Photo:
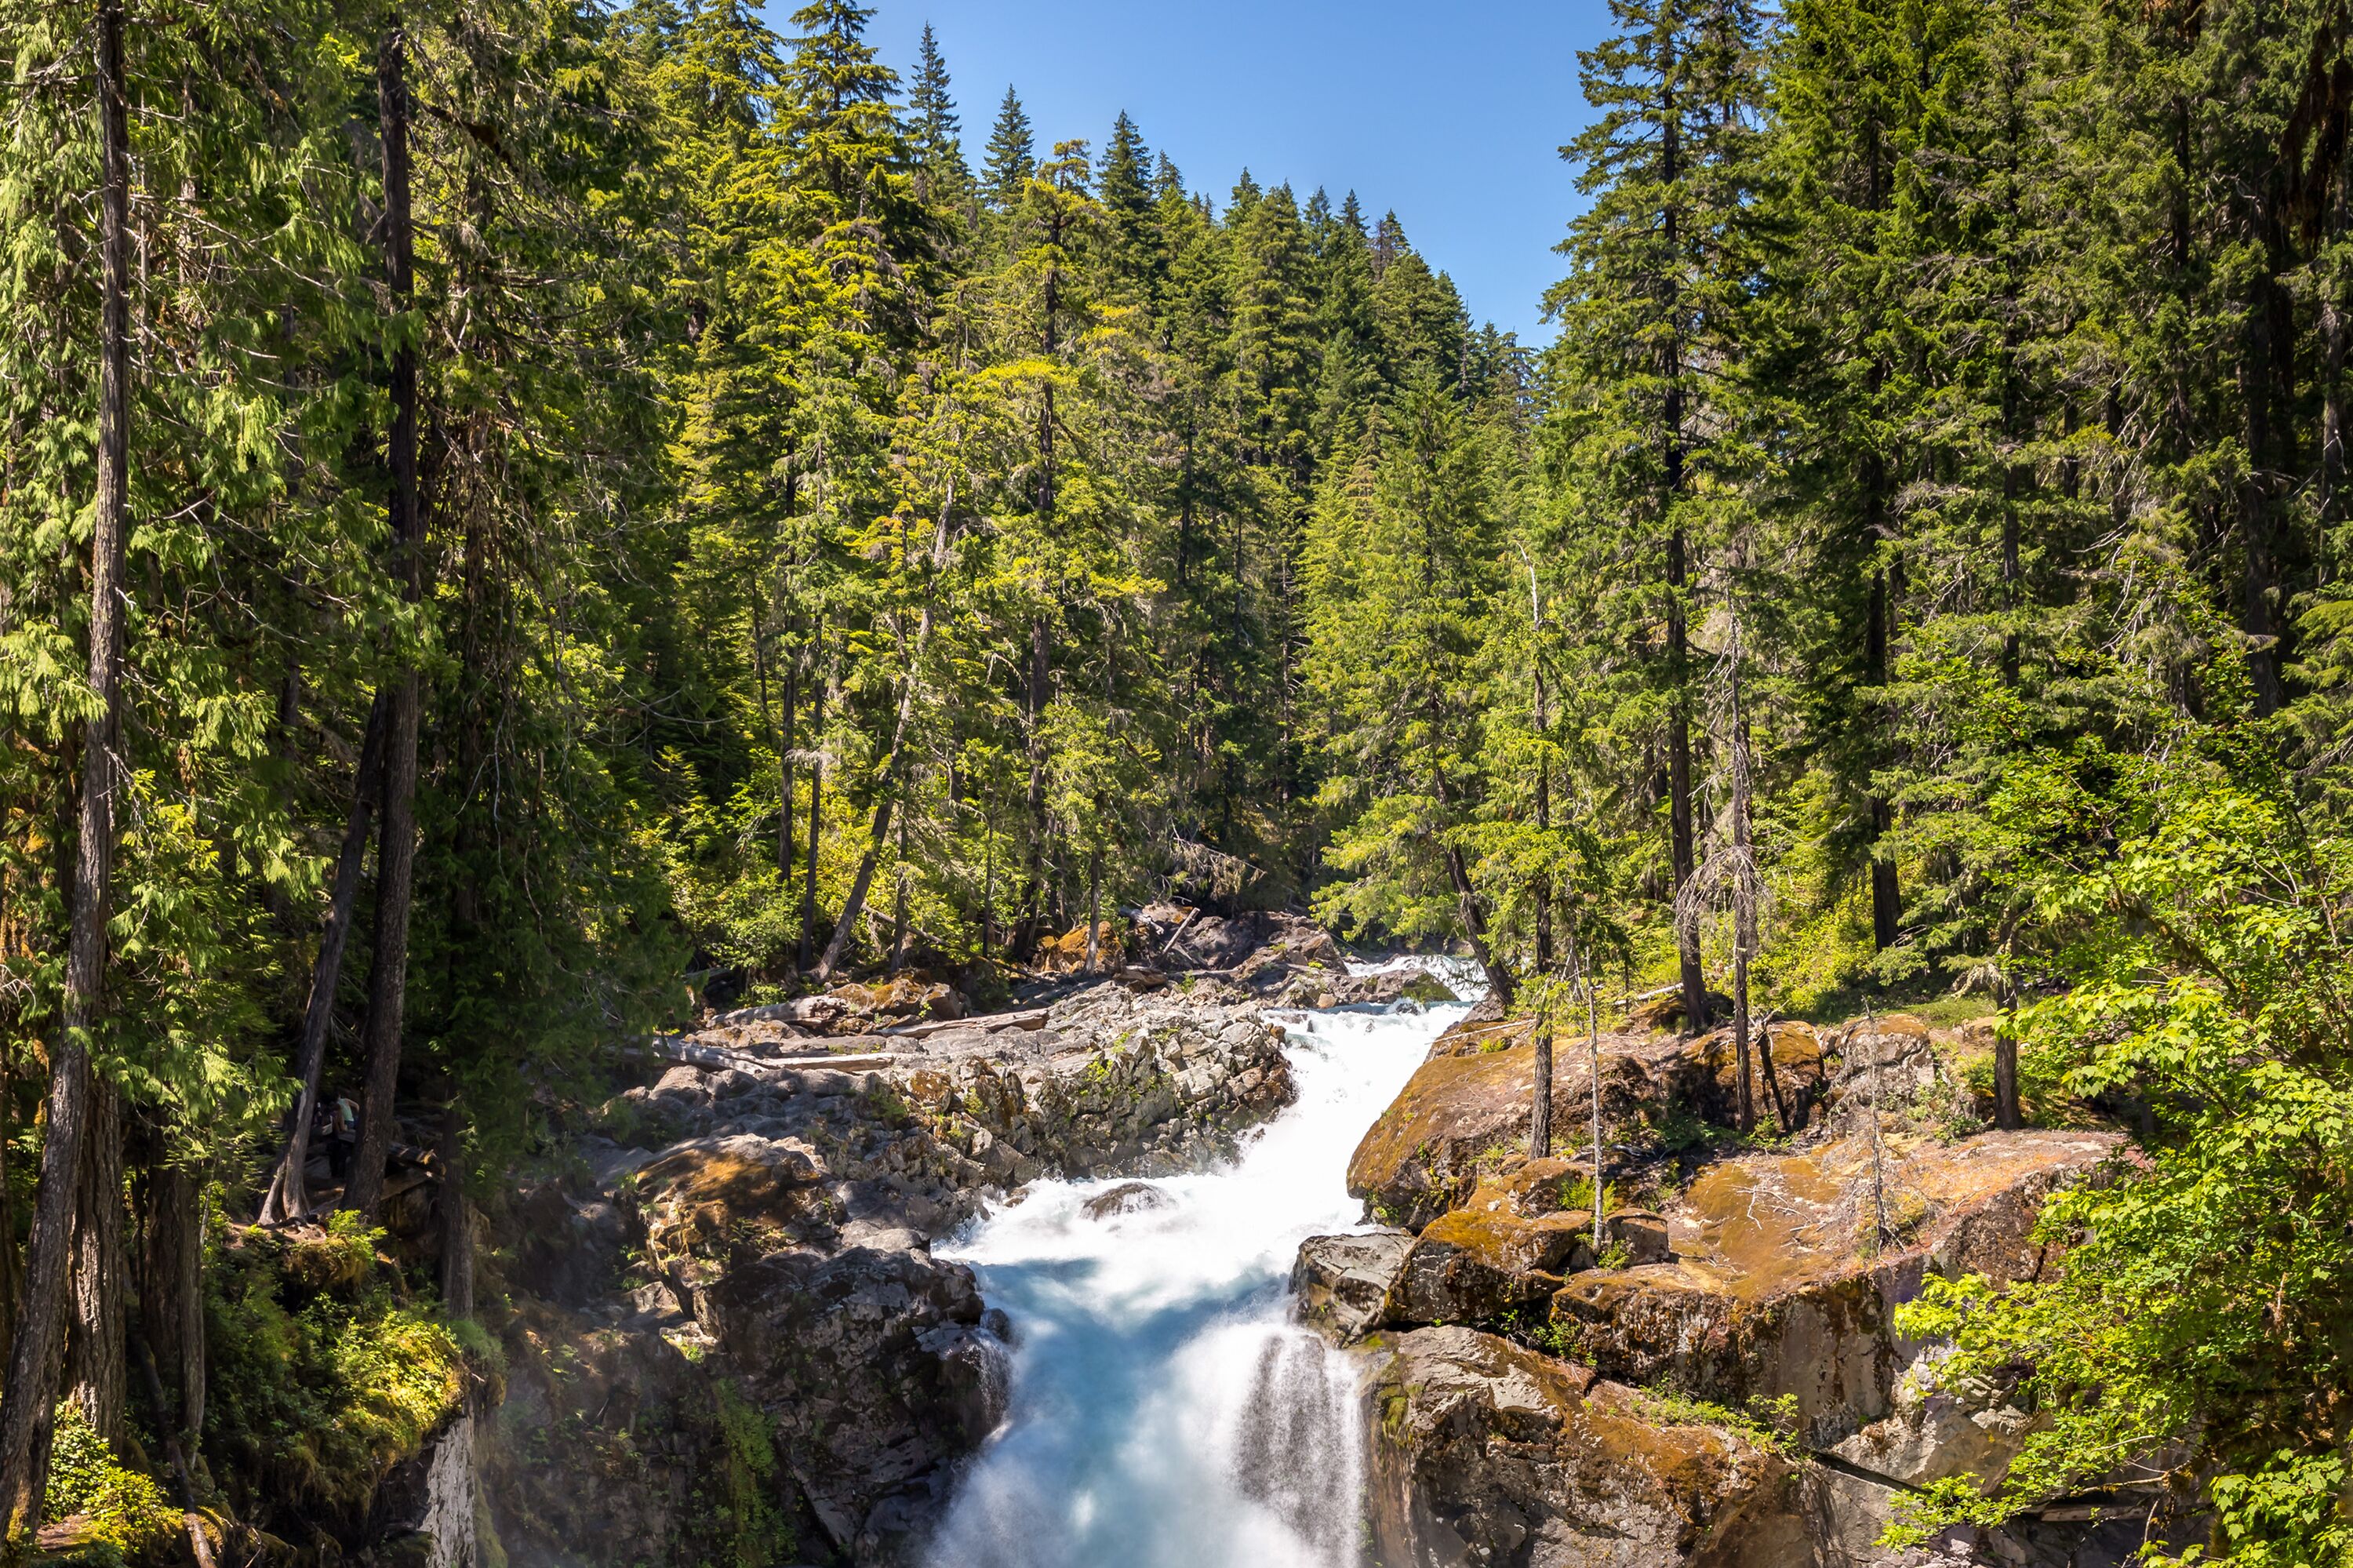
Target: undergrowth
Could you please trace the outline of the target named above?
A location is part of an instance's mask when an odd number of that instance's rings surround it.
[[[49,1473],[43,1508],[50,1522],[79,1517],[87,1526],[88,1542],[77,1560],[85,1563],[132,1563],[157,1560],[167,1552],[183,1530],[182,1516],[155,1479],[125,1467],[76,1403],[67,1399],[56,1407]]]
[[[346,1213],[337,1213],[325,1229],[282,1235],[259,1231],[217,1232],[209,1261],[206,1307],[210,1401],[205,1443],[215,1474],[232,1479],[241,1510],[291,1508],[309,1517],[362,1511],[385,1476],[419,1446],[460,1404],[468,1377],[463,1350],[450,1328],[408,1297],[395,1267],[378,1258],[380,1236]]]

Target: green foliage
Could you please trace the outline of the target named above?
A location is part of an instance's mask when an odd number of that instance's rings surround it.
[[[54,1419],[51,1464],[43,1511],[51,1522],[76,1516],[86,1521],[94,1542],[118,1554],[118,1560],[153,1561],[162,1556],[183,1533],[183,1516],[154,1478],[125,1467],[78,1404],[69,1400],[58,1404]]]
[[[2144,1106],[2151,1133],[2114,1177],[2056,1193],[2043,1210],[2037,1238],[2070,1248],[2063,1275],[1996,1294],[1977,1277],[1936,1282],[1900,1318],[1905,1333],[1956,1340],[1953,1375],[1981,1375],[2025,1363],[2030,1394],[2049,1414],[1993,1499],[1939,1495],[1915,1524],[1991,1517],[2085,1486],[2141,1457],[2177,1447],[2214,1505],[2231,1561],[2312,1563],[2337,1560],[2349,1541],[2335,1393],[2352,1373],[2344,1151],[2353,1145],[2353,1065],[2342,980],[2351,959],[2337,927],[2353,866],[2353,840],[2314,825],[2288,796],[2251,727],[2231,726],[2197,736],[2163,762],[2085,749],[2020,767],[1996,800],[1997,816],[2033,847],[2021,881],[2051,950],[2075,983],[2020,1011],[2021,1050],[2082,1098]]]
[[[723,1499],[721,1507],[732,1552],[732,1568],[765,1568],[789,1561],[794,1556],[795,1540],[790,1517],[776,1506],[780,1468],[767,1416],[746,1399],[731,1380],[718,1382],[717,1420],[722,1439]]]
[[[207,1254],[206,1341],[210,1361],[205,1451],[215,1471],[248,1492],[239,1506],[346,1512],[364,1507],[379,1481],[460,1406],[468,1375],[459,1333],[422,1307],[407,1303],[396,1271],[375,1264],[366,1235],[346,1231],[329,1245],[298,1241],[289,1245],[263,1231],[232,1232],[217,1237]],[[369,1264],[357,1277],[313,1266],[321,1254],[350,1258],[356,1250]]]
[[[1645,1389],[1638,1395],[1646,1418],[1661,1425],[1708,1425],[1731,1429],[1759,1446],[1792,1460],[1805,1454],[1796,1396],[1788,1394],[1757,1399],[1740,1410],[1670,1389]]]

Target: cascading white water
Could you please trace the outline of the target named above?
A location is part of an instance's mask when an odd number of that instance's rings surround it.
[[[1360,1205],[1345,1192],[1345,1166],[1362,1135],[1409,1077],[1435,1036],[1466,1010],[1445,1005],[1424,1012],[1308,1013],[1292,1022],[1289,1057],[1299,1097],[1226,1170],[1151,1181],[1158,1204],[1094,1219],[1084,1206],[1118,1181],[1037,1183],[1020,1203],[991,1213],[962,1243],[937,1251],[974,1266],[989,1303],[1008,1312],[1016,1331],[1009,1416],[965,1476],[932,1550],[933,1568],[1354,1568],[1360,1559],[1361,1429],[1352,1368],[1316,1336],[1288,1322],[1287,1280],[1299,1242],[1311,1235],[1359,1229]]]

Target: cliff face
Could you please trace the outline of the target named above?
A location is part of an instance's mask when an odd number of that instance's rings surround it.
[[[1504,1563],[1532,1568],[1810,1565],[2122,1561],[2095,1529],[2025,1523],[1902,1558],[1876,1542],[1905,1491],[1966,1473],[1997,1485],[2034,1422],[1996,1389],[1939,1387],[1936,1347],[1905,1340],[1893,1318],[1930,1272],[2031,1281],[2058,1266],[2031,1234],[2042,1200],[2056,1183],[2094,1177],[2118,1143],[2104,1130],[1971,1131],[1953,1039],[1902,1016],[1821,1033],[1797,1024],[1775,1032],[1775,1076],[1793,1129],[1776,1150],[1746,1150],[1715,1133],[1732,1107],[1728,1043],[1614,1034],[1601,1041],[1603,1140],[1610,1195],[1598,1239],[1591,1212],[1591,1064],[1580,1043],[1563,1045],[1554,1094],[1557,1147],[1578,1157],[1531,1161],[1524,1156],[1534,1064],[1524,1030],[1473,1018],[1449,1033],[1356,1152],[1349,1180],[1382,1231],[1306,1243],[1293,1277],[1302,1318],[1364,1351],[1374,1459],[1373,1558],[1383,1568]]]
[[[509,1559],[521,1565],[713,1560],[896,1564],[914,1562],[955,1468],[1003,1415],[1007,1324],[985,1308],[969,1269],[933,1258],[930,1245],[976,1214],[985,1202],[1041,1177],[1176,1173],[1231,1155],[1240,1137],[1293,1098],[1280,1031],[1262,1012],[1289,991],[1345,977],[1302,977],[1276,964],[1253,985],[1215,979],[1178,987],[1152,975],[1095,986],[1045,1007],[987,1018],[901,1021],[830,1004],[725,1020],[692,1038],[659,1043],[659,1075],[607,1107],[607,1136],[583,1139],[576,1177],[528,1193],[508,1220],[509,1285],[518,1307],[504,1329],[511,1393],[483,1446],[488,1506]]]

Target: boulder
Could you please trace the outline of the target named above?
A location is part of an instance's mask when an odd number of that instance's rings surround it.
[[[1591,1371],[1467,1328],[1422,1329],[1385,1340],[1371,1379],[1375,1427],[1369,1442],[1368,1510],[1373,1560],[1388,1568],[1454,1568],[1506,1563],[1526,1568],[1773,1568],[1812,1561],[1786,1460],[1737,1431],[1663,1422],[1635,1392],[1599,1380]]]
[[[1003,1414],[1002,1351],[982,1327],[983,1303],[971,1272],[960,1265],[937,1263],[918,1245],[788,1249],[738,1265],[694,1293],[695,1315],[725,1350],[774,1421],[780,1449],[836,1551],[863,1565],[918,1563],[924,1531],[942,1500],[955,1461],[976,1446]]]
[[[1825,1448],[1893,1413],[1898,1379],[1924,1347],[1901,1340],[1892,1325],[1894,1308],[1917,1294],[1925,1273],[1983,1273],[2000,1285],[2040,1277],[2052,1261],[2032,1237],[2033,1221],[2052,1184],[2085,1175],[2108,1157],[2116,1140],[2110,1135],[2077,1132],[1992,1132],[1949,1146],[1927,1139],[1883,1146],[1878,1180],[1894,1236],[1873,1248],[1880,1202],[1873,1197],[1873,1161],[1866,1140],[1834,1141],[1800,1156],[1748,1156],[1707,1168],[1670,1218],[1674,1261],[1572,1276],[1552,1300],[1552,1319],[1575,1353],[1609,1376],[1646,1384],[1668,1383],[1736,1408],[1766,1399],[1793,1398],[1810,1444]]]
[[[1675,987],[1639,999],[1628,1011],[1625,1022],[1630,1030],[1645,1032],[1681,1027],[1684,1022],[1685,1010],[1681,987]],[[1712,1022],[1729,1018],[1733,1009],[1733,1000],[1711,990],[1705,995]]]
[[[1830,1059],[1827,1089],[1830,1129],[1838,1136],[1859,1136],[1867,1126],[1875,1096],[1883,1124],[1901,1121],[1912,1107],[1952,1097],[1959,1086],[1951,1082],[1933,1030],[1918,1017],[1901,1013],[1854,1021],[1828,1033],[1822,1044]]]
[[[1554,1209],[1531,1217],[1475,1202],[1431,1221],[1414,1240],[1383,1308],[1385,1320],[1390,1324],[1488,1323],[1546,1303],[1569,1275],[1596,1266],[1593,1216],[1588,1211]],[[1662,1217],[1646,1211],[1628,1210],[1608,1214],[1601,1224],[1602,1247],[1622,1249],[1628,1265],[1664,1262],[1669,1255],[1669,1228]]]
[[[1464,1201],[1481,1177],[1514,1170],[1524,1162],[1533,1097],[1535,1051],[1529,1020],[1482,1021],[1476,1012],[1442,1034],[1419,1069],[1361,1140],[1348,1165],[1348,1188],[1379,1222],[1418,1228]],[[1604,1036],[1601,1058],[1604,1139],[1614,1146],[1641,1135],[1643,1118],[1677,1097],[1682,1062],[1622,1036]],[[1553,1097],[1554,1126],[1563,1130],[1588,1127],[1590,1112],[1590,1060],[1580,1043],[1556,1044]]]
[[[1122,1183],[1086,1201],[1082,1207],[1090,1218],[1101,1221],[1133,1213],[1139,1213],[1168,1206],[1170,1200],[1162,1190],[1144,1182],[1130,1181]]]
[[[1385,1301],[1414,1241],[1410,1233],[1391,1229],[1363,1234],[1311,1237],[1301,1245],[1290,1281],[1298,1319],[1340,1343],[1351,1342],[1379,1325]]]
[[[1817,1030],[1801,1021],[1773,1023],[1767,1030],[1775,1077],[1792,1130],[1806,1128],[1829,1090],[1830,1058]],[[1738,1099],[1738,1060],[1731,1029],[1722,1028],[1691,1040],[1681,1048],[1689,1058],[1687,1070],[1676,1076],[1688,1097],[1688,1107],[1710,1122],[1725,1127],[1736,1125]],[[1751,1050],[1752,1093],[1759,1127],[1776,1126],[1776,1110],[1758,1051]]]
[[[1506,1213],[1461,1209],[1433,1219],[1414,1240],[1384,1306],[1384,1319],[1391,1324],[1487,1323],[1521,1309],[1538,1307],[1561,1287],[1563,1276],[1591,1266],[1591,1215],[1582,1211],[1561,1212],[1531,1220]]]

